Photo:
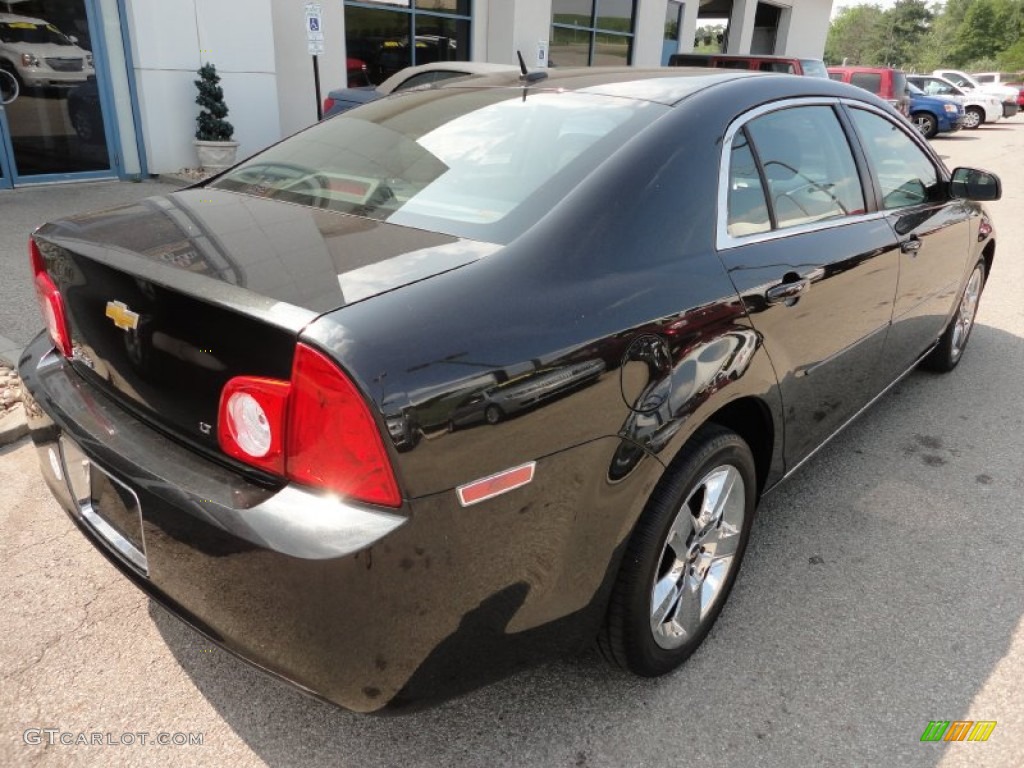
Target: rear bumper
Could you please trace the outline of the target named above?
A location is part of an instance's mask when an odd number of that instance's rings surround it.
[[[1004,117],[1011,117],[1017,114],[1020,109],[1020,105],[1014,101],[1004,101],[1002,104]]]
[[[41,335],[24,352],[19,367],[27,391],[30,428],[47,484],[76,525],[109,560],[148,595],[227,650],[317,696],[353,710],[368,712],[444,699],[551,656],[579,649],[592,639],[600,623],[620,547],[647,494],[641,492],[660,476],[660,465],[648,460],[629,478],[613,485],[581,481],[596,462],[611,461],[619,441],[600,440],[539,460],[534,484],[467,509],[460,508],[452,491],[416,499],[397,512],[353,505],[294,485],[266,489],[160,435],[83,382]],[[139,563],[89,516],[90,511],[132,527],[131,503],[115,515],[84,500],[80,474],[84,467],[96,478],[107,478],[137,501]]]

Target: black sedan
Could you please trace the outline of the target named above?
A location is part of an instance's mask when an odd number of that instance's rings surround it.
[[[720,613],[738,572],[758,500],[915,365],[946,372],[960,363],[995,251],[993,226],[979,201],[999,198],[999,179],[975,168],[950,171],[908,122],[864,90],[822,79],[708,70],[588,69],[489,77],[396,95],[318,124],[197,187],[100,214],[62,219],[41,227],[29,240],[35,282],[48,327],[21,357],[33,435],[48,486],[86,537],[148,595],[226,649],[318,696],[364,713],[446,698],[532,663],[597,643],[610,660],[641,676],[664,675],[695,651]]]

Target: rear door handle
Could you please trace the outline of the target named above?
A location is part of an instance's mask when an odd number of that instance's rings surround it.
[[[916,236],[912,236],[909,238],[901,242],[900,246],[903,253],[909,253],[915,256],[922,246],[922,241]]]
[[[774,304],[794,301],[809,290],[811,282],[808,278],[804,278],[790,282],[785,282],[768,289],[765,294],[766,298],[768,304]]]

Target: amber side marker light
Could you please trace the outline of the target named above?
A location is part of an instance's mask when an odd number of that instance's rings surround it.
[[[528,484],[533,480],[535,469],[535,461],[530,463],[509,469],[458,487],[456,491],[460,504],[465,507],[490,499]]]

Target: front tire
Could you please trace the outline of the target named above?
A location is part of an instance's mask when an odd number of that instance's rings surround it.
[[[660,676],[678,667],[699,647],[719,615],[736,578],[749,536],[756,502],[756,471],[750,448],[737,434],[711,423],[701,428],[679,455],[653,493],[627,545],[598,644],[607,660],[637,675],[648,677]]]
[[[976,265],[970,276],[962,294],[960,302],[954,315],[935,348],[922,362],[922,368],[943,373],[952,371],[959,363],[973,328],[980,299],[986,279],[986,264],[981,259]]]
[[[918,112],[911,115],[911,121],[926,139],[932,139],[938,132],[938,123],[936,118],[931,114],[924,112]]]
[[[985,116],[982,110],[978,107],[973,106],[965,108],[965,114],[963,122],[963,128],[968,129],[977,129],[985,122]]]

